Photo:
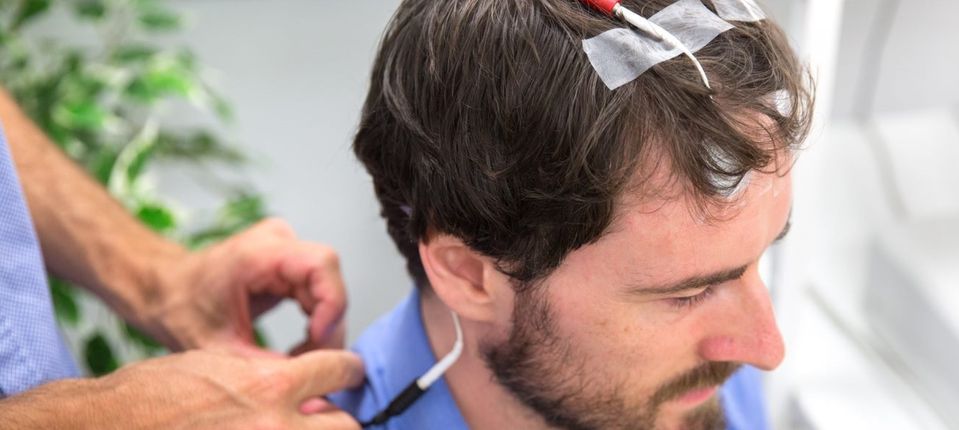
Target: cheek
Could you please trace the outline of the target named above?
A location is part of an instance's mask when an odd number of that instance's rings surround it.
[[[653,311],[646,308],[657,304],[627,304],[604,300],[596,294],[571,294],[551,299],[556,328],[556,335],[569,341],[574,353],[599,379],[619,381],[632,392],[632,396],[646,397],[665,382],[698,365],[696,358],[696,343],[691,335],[694,330],[685,323],[665,326],[651,322],[642,316]]]

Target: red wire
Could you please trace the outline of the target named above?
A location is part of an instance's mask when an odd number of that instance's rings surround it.
[[[615,6],[621,2],[618,0],[580,0],[585,4],[594,8],[612,17]]]

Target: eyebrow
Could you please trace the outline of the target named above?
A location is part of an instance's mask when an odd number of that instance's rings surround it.
[[[710,285],[714,285],[740,278],[746,270],[747,266],[742,266],[707,275],[691,277],[669,285],[636,287],[629,290],[630,295],[648,296],[651,295],[667,295],[704,288]]]
[[[634,287],[629,289],[627,294],[636,296],[663,295],[669,295],[704,288],[711,285],[716,285],[742,277],[749,264],[736,267],[731,269],[727,269],[710,274],[691,277],[668,285]],[[773,242],[774,244],[779,242],[787,236],[791,228],[791,210],[789,218],[781,232],[779,233]]]

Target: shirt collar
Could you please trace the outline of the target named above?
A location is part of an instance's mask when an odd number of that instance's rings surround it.
[[[367,373],[366,395],[372,395],[375,400],[371,403],[381,410],[410,383],[421,376],[437,362],[430,345],[422,318],[419,292],[416,288],[395,309],[375,323],[353,347],[366,361]],[[394,429],[468,429],[444,378],[434,383],[425,394],[404,413],[390,421],[387,428]],[[361,419],[366,419],[380,410],[373,411],[357,411]]]

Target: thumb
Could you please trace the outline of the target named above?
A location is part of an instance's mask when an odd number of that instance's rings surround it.
[[[288,369],[296,381],[302,381],[298,395],[302,397],[294,400],[301,402],[309,398],[320,396],[336,391],[360,385],[364,379],[364,367],[360,358],[352,352],[339,350],[323,350],[304,353],[287,361]]]

